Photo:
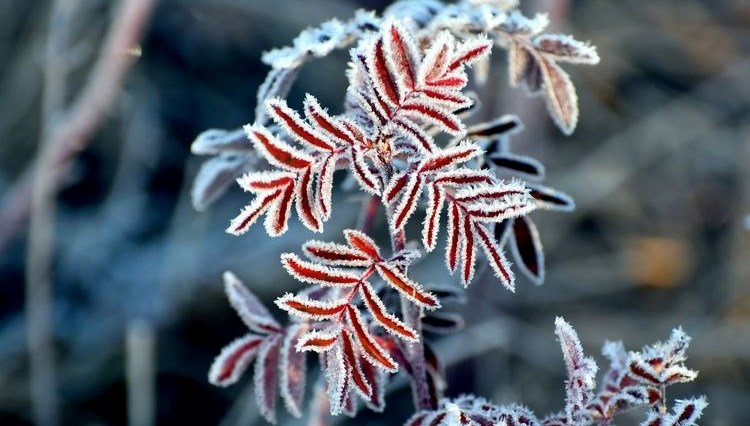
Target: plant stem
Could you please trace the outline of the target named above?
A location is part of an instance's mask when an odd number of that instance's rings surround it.
[[[420,338],[417,342],[404,344],[404,354],[411,367],[411,374],[412,378],[411,383],[415,408],[418,410],[428,410],[435,409],[431,398],[427,381],[427,373],[425,361],[422,330],[421,315],[421,308],[413,303],[402,294],[400,297],[403,317],[404,322],[410,327],[416,331]],[[405,248],[405,234],[403,230],[391,234],[391,241],[394,254]]]

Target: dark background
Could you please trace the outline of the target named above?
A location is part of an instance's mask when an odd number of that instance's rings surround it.
[[[597,67],[567,66],[578,89],[582,116],[576,134],[566,138],[553,126],[540,99],[527,99],[522,90],[508,89],[504,53],[495,49],[490,87],[498,93],[498,113],[520,113],[528,130],[513,141],[514,150],[540,159],[547,166],[547,184],[572,195],[579,206],[574,213],[535,212],[547,256],[547,280],[541,288],[520,277],[515,295],[499,287],[487,272],[468,288],[468,303],[453,309],[464,313],[468,329],[458,335],[432,338],[448,364],[449,396],[471,391],[500,403],[522,401],[542,415],[562,407],[564,367],[553,332],[555,316],[562,315],[578,330],[585,349],[607,367],[599,352],[604,339],[622,339],[631,350],[667,337],[673,326],[681,325],[694,339],[687,364],[701,372],[696,382],[671,388],[669,398],[706,394],[710,403],[702,425],[750,424],[750,230],[750,167],[750,4],[743,0],[565,1],[524,1],[526,12],[556,8],[554,28],[596,44],[603,61]],[[235,128],[252,120],[256,90],[267,70],[259,61],[261,52],[288,43],[301,29],[335,16],[346,20],[358,6],[382,10],[381,2],[262,0],[160,0],[143,40],[142,50],[108,116],[62,179],[57,210],[54,267],[54,319],[62,410],[66,424],[126,424],[124,329],[135,320],[145,320],[156,332],[157,411],[159,424],[262,424],[254,405],[249,374],[233,387],[218,390],[207,383],[207,368],[222,346],[245,331],[222,294],[221,271],[232,270],[264,301],[301,287],[286,276],[276,259],[281,251],[295,251],[311,234],[294,219],[284,238],[268,239],[259,225],[238,239],[223,231],[249,197],[236,186],[206,212],[198,213],[190,205],[189,188],[202,159],[189,154],[190,141],[205,128]],[[48,28],[49,1],[0,2],[0,196],[9,191],[33,161],[39,138],[44,43]],[[23,227],[0,253],[0,424],[30,424],[28,369],[24,340],[24,269],[27,229]],[[115,8],[106,0],[80,0],[70,42],[67,98],[74,99],[85,81]],[[337,107],[345,90],[345,51],[306,65],[289,99],[297,107],[304,92],[316,93],[323,105]],[[403,386],[390,394],[385,417],[363,412],[351,424],[398,424],[411,414],[408,393]],[[320,239],[338,239],[341,229],[354,226],[360,202],[350,194],[337,190],[335,214]],[[443,272],[441,252],[414,271],[423,282],[456,282]],[[639,414],[617,424],[638,424]]]

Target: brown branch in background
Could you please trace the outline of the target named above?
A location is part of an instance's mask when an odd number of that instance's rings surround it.
[[[137,44],[156,0],[123,0],[119,8],[95,66],[82,93],[68,112],[64,112],[65,86],[65,57],[69,19],[77,2],[73,0],[59,0],[54,2],[46,54],[42,125],[41,137],[33,171],[24,173],[24,178],[9,194],[10,199],[4,200],[0,221],[3,225],[0,234],[0,250],[30,213],[30,222],[26,269],[26,313],[28,346],[30,361],[31,398],[35,423],[42,426],[59,424],[58,404],[56,387],[52,305],[52,265],[55,229],[54,219],[57,184],[66,164],[83,148],[108,111],[134,58],[129,52]]]
[[[91,74],[82,93],[77,99],[68,112],[61,114],[54,131],[43,132],[42,140],[54,147],[44,162],[39,154],[32,168],[46,171],[52,181],[56,181],[67,164],[82,150],[109,110],[131,65],[136,58],[131,51],[138,43],[156,0],[123,0]],[[31,211],[35,176],[30,170],[22,174],[21,179],[10,189],[0,205],[0,252],[20,230]],[[59,56],[62,50],[54,53]],[[38,153],[43,151],[41,144]]]

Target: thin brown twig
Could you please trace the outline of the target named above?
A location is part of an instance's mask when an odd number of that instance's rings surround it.
[[[65,165],[80,151],[104,117],[114,99],[127,71],[135,58],[127,52],[137,43],[156,0],[123,0],[94,68],[82,93],[68,112],[64,112],[66,78],[64,56],[67,46],[68,24],[76,3],[72,0],[57,0],[53,5],[46,55],[45,84],[43,95],[42,130],[37,156],[31,172],[24,173],[24,180],[8,195],[19,199],[5,199],[1,215],[0,249],[12,236],[25,217],[30,213],[30,221],[26,268],[26,309],[28,346],[30,362],[31,397],[35,423],[41,425],[57,425],[59,420],[55,366],[52,302],[52,265],[54,246],[57,183]]]
[[[107,36],[93,70],[82,93],[66,114],[62,115],[55,129],[41,138],[54,148],[44,162],[40,154],[29,170],[44,170],[50,181],[56,181],[68,163],[83,149],[93,133],[97,129],[109,110],[135,57],[129,52],[139,41],[156,0],[123,0],[116,15],[116,19]],[[0,253],[22,227],[32,209],[32,201],[34,189],[34,174],[28,170],[8,192],[0,206]]]

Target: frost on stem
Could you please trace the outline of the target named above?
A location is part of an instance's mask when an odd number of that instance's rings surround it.
[[[671,413],[667,413],[666,407],[657,406],[664,395],[653,395],[655,384],[663,385],[662,389],[670,384],[695,379],[695,374],[675,379],[675,372],[687,370],[682,364],[689,339],[681,329],[674,330],[668,341],[644,347],[641,351],[626,353],[621,343],[605,342],[604,353],[612,360],[612,366],[603,378],[601,391],[595,395],[594,390],[597,367],[593,359],[584,355],[582,346],[574,329],[561,318],[557,318],[555,323],[568,375],[566,383],[565,409],[559,413],[540,419],[529,409],[521,405],[496,405],[480,397],[464,395],[454,399],[443,399],[437,409],[418,412],[406,422],[406,426],[507,425],[548,426],[577,426],[610,425],[614,415],[623,410],[641,406],[654,407],[641,426],[693,426],[707,405],[705,397],[677,400]],[[644,378],[635,360],[645,360],[654,369],[653,378]]]

